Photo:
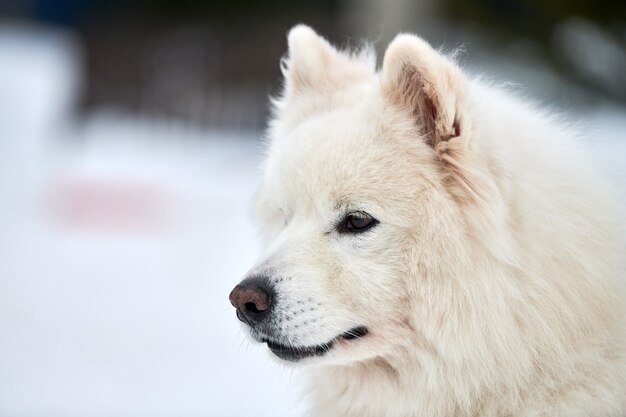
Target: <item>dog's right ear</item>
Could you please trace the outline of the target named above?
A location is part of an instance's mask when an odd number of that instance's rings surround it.
[[[364,76],[373,75],[375,62],[373,54],[369,54],[367,49],[364,53],[353,55],[339,51],[325,39],[317,34],[313,29],[303,24],[298,24],[289,31],[287,38],[288,42],[288,53],[281,61],[281,69],[285,79],[285,85],[284,98],[288,99],[294,96],[305,94],[327,94],[358,80]]]
[[[308,89],[315,89],[324,88],[324,84],[327,83],[329,68],[337,58],[338,53],[333,46],[320,36],[311,28],[303,24],[299,24],[291,29],[288,34],[288,55],[281,60],[281,69],[285,77],[287,92],[296,92]]]

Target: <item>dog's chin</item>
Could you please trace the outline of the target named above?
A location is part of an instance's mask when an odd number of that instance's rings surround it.
[[[364,326],[358,326],[337,336],[330,340],[317,345],[305,346],[299,346],[283,342],[279,343],[263,335],[253,331],[252,336],[256,341],[267,344],[268,348],[274,355],[282,360],[290,362],[299,362],[308,359],[320,358],[332,351],[339,342],[343,341],[347,341],[351,342],[364,337],[368,334],[368,329]]]

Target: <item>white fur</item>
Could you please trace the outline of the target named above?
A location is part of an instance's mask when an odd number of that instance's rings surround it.
[[[250,273],[269,273],[277,290],[282,324],[278,341],[296,346],[317,346],[358,325],[368,326],[369,335],[353,341],[342,340],[323,357],[305,360],[314,417],[448,416],[562,416],[626,416],[626,363],[624,336],[624,302],[617,290],[624,256],[618,210],[609,181],[597,171],[569,127],[504,90],[469,77],[454,63],[414,35],[399,35],[389,47],[379,71],[369,49],[353,54],[338,51],[311,29],[300,24],[289,33],[289,57],[284,61],[285,91],[277,100],[269,131],[269,150],[257,206],[267,252]],[[381,222],[362,236],[337,233],[336,223],[348,210],[366,211]]]

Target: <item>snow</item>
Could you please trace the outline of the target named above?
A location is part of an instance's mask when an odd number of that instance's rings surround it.
[[[86,149],[64,149],[61,157],[45,170],[33,208],[17,214],[9,225],[4,215],[1,219],[0,285],[0,415],[125,416],[191,416],[292,415],[294,391],[290,387],[290,372],[267,360],[265,350],[248,346],[226,296],[253,261],[255,252],[253,228],[246,215],[255,182],[256,151],[250,146],[252,139],[233,138],[223,143],[218,139],[188,144],[174,150],[169,147],[98,143],[100,135],[115,130],[116,140],[123,142],[139,136],[154,138],[162,130],[151,127],[124,132],[110,119],[105,123],[93,121],[80,138],[90,143]],[[59,194],[57,184],[73,180],[91,183],[131,183],[160,190],[165,208],[158,212],[166,226],[149,224],[138,230],[115,226],[117,221],[100,226],[101,213],[90,214],[94,220],[67,226],[61,217],[46,207],[50,195]]]
[[[5,417],[36,416],[82,417],[87,416],[297,416],[302,412],[297,373],[271,360],[267,350],[247,340],[227,299],[230,290],[252,264],[256,257],[255,229],[248,214],[257,179],[262,150],[258,132],[202,131],[170,122],[142,119],[101,111],[78,123],[70,116],[80,83],[80,54],[71,38],[62,33],[0,26],[0,232],[0,415]],[[601,138],[598,154],[620,179],[624,179],[626,117],[624,111],[613,107],[589,111],[582,116],[590,122],[586,130]]]
[[[260,149],[257,132],[206,132],[170,123],[130,119],[118,114],[101,112],[78,125],[68,119],[76,92],[79,67],[72,53],[75,47],[63,34],[23,32],[14,28],[0,30],[0,141],[0,415],[4,417],[23,416],[290,416],[298,414],[297,389],[290,370],[268,359],[267,350],[246,340],[227,295],[252,264],[256,253],[254,225],[249,222],[248,211],[255,187]]]

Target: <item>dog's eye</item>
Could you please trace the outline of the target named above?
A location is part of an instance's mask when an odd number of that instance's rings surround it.
[[[378,221],[365,212],[356,212],[354,213],[349,213],[342,221],[339,225],[338,229],[340,233],[360,233],[370,229],[378,223]]]

